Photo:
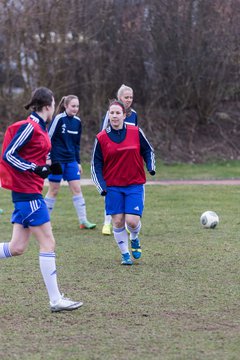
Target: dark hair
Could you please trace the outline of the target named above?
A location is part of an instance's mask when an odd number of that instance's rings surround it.
[[[45,87],[39,87],[32,92],[32,96],[30,102],[25,105],[25,109],[27,110],[30,108],[34,109],[32,110],[35,111],[41,111],[44,106],[51,106],[52,102],[54,96],[52,91],[49,89]]]
[[[126,109],[124,105],[120,100],[112,99],[113,100],[109,100],[109,109],[110,107],[110,106],[115,105],[117,105],[121,107],[123,111],[123,113],[126,113]]]
[[[60,101],[56,109],[55,114],[56,115],[65,111],[66,108],[72,99],[77,99],[78,101],[78,97],[75,95],[66,95],[68,96],[63,96]]]

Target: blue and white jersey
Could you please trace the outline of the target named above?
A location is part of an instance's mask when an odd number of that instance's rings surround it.
[[[51,140],[52,148],[50,155],[52,162],[68,163],[70,162],[77,161],[80,165],[80,142],[82,130],[82,126],[80,118],[76,116],[68,116],[66,112],[64,112],[59,114],[54,118],[50,124],[49,129],[49,135]]]
[[[133,125],[137,126],[138,124],[138,119],[137,114],[135,110],[131,108],[124,121],[125,123],[129,125]],[[106,129],[109,124],[109,112],[108,110],[104,118],[103,119],[101,127],[100,131]]]

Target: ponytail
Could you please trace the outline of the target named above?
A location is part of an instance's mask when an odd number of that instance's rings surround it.
[[[33,111],[41,111],[44,106],[51,106],[53,99],[54,96],[52,91],[49,89],[45,87],[39,87],[32,92],[32,96],[30,100],[24,107],[27,111],[28,110],[32,107]]]
[[[60,101],[56,109],[55,114],[56,115],[60,113],[63,113],[65,111],[65,107],[64,104],[66,96],[63,96]]]

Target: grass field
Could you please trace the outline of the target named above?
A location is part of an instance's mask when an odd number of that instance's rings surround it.
[[[130,267],[120,266],[120,254],[112,237],[101,236],[101,227],[103,219],[103,200],[92,185],[83,187],[90,221],[97,221],[98,228],[92,231],[79,230],[68,188],[62,187],[52,218],[53,229],[57,243],[57,255],[58,277],[60,288],[66,295],[84,301],[83,307],[71,313],[51,314],[48,308],[48,299],[38,266],[38,248],[33,239],[27,251],[22,257],[0,261],[0,360],[11,359],[47,360],[134,359],[161,359],[166,360],[181,359],[238,360],[240,352],[239,332],[240,328],[239,306],[240,290],[239,278],[240,230],[239,207],[240,188],[235,186],[156,186],[146,186],[146,200],[141,235],[143,253],[142,260]],[[0,207],[6,211],[0,218],[1,241],[9,241],[12,227],[9,220],[12,209],[10,192],[0,189]],[[216,211],[220,218],[220,225],[214,230],[203,229],[198,221],[202,212],[210,209]]]

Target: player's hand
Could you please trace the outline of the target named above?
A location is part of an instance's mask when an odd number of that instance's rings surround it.
[[[106,196],[107,192],[108,191],[104,190],[101,192],[101,196]]]
[[[43,179],[47,178],[50,173],[51,173],[50,166],[46,164],[47,165],[40,166],[36,166],[35,170],[32,171],[35,173]]]
[[[54,163],[50,165],[50,170],[53,175],[61,175],[63,173],[61,164],[59,163]]]
[[[154,176],[156,172],[153,170],[148,173],[152,176]]]

